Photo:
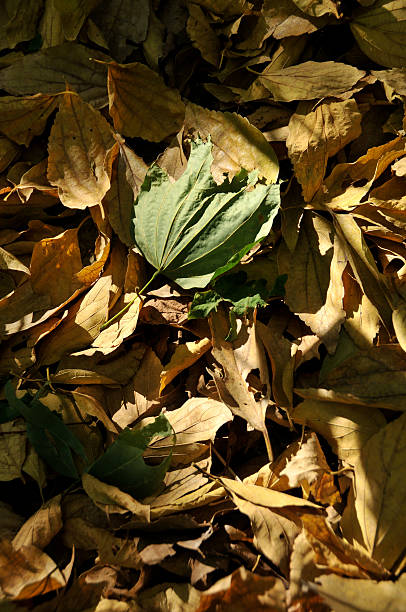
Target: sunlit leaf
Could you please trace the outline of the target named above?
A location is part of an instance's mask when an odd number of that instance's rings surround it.
[[[135,204],[134,235],[136,243],[146,258],[155,268],[185,288],[206,286],[220,267],[222,272],[235,265],[252,246],[268,234],[279,206],[279,186],[258,185],[254,188],[256,177],[243,171],[230,182],[226,181],[217,186],[209,172],[212,160],[211,143],[192,142],[192,150],[186,171],[175,183],[171,183],[168,176],[162,169],[155,165],[150,168]]]

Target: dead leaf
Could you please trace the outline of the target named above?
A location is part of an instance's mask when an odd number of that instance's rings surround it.
[[[14,549],[10,542],[3,540],[0,545],[0,583],[2,590],[9,599],[16,600],[23,600],[32,598],[66,586],[70,576],[74,559],[73,554],[71,561],[62,571],[49,556],[33,545],[25,545],[20,547],[18,551]]]
[[[113,120],[115,129],[121,134],[132,137],[138,137],[157,142],[178,131],[184,120],[184,106],[178,92],[166,86],[160,76],[148,67],[138,62],[124,65],[111,62],[108,65],[108,85],[110,114]],[[142,115],[138,109],[142,109]]]
[[[247,119],[235,113],[224,113],[208,110],[191,103],[186,106],[185,130],[206,138],[210,136],[213,146],[213,162],[211,170],[216,181],[221,183],[224,179],[223,174],[227,172],[231,178],[243,168],[249,171],[258,169],[259,175],[265,178],[267,183],[274,183],[278,177],[279,165],[273,149],[258,129],[251,125]]]
[[[290,158],[294,166],[296,176],[302,187],[304,200],[310,202],[322,183],[327,165],[328,158],[334,155],[361,134],[361,115],[354,99],[337,102],[324,102],[312,111],[312,105],[308,103],[299,104],[297,110],[291,117],[289,123],[289,134],[286,144],[288,148]]]
[[[8,481],[21,477],[21,470],[26,457],[26,446],[27,442],[24,422],[21,418],[7,423],[0,424],[0,481]]]
[[[89,52],[87,48],[75,42],[70,42],[32,53],[25,56],[0,72],[0,87],[13,95],[19,95],[36,94],[40,91],[44,94],[53,94],[65,91],[67,84],[81,95],[82,99],[98,108],[105,105],[107,99],[106,82],[106,66],[102,63],[96,63],[89,59]],[[104,60],[108,59],[106,55],[93,49],[91,55],[93,59]]]
[[[21,547],[30,546],[34,546],[43,551],[61,529],[63,524],[62,520],[61,505],[61,495],[57,495],[44,504],[41,508],[24,523],[15,536],[12,542],[14,549],[18,551]]]
[[[18,144],[28,146],[33,138],[43,132],[49,116],[55,109],[57,105],[57,98],[53,96],[38,94],[33,96],[20,97],[20,98],[8,96],[2,97],[0,101],[0,111],[1,115],[0,126],[0,132]]]
[[[59,191],[59,196],[64,205],[71,208],[83,208],[100,204],[110,186],[110,157],[115,141],[110,127],[104,118],[81,99],[78,95],[71,93],[66,93],[60,103],[59,110],[52,128],[49,143],[48,178],[51,184],[57,186]]]
[[[164,388],[181,372],[192,365],[211,348],[211,342],[208,338],[204,338],[193,342],[188,342],[177,346],[169,362],[162,371],[160,378],[161,380],[159,392],[161,394]]]

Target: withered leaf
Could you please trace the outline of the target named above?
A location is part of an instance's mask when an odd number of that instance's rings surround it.
[[[66,39],[72,41],[76,39],[85,20],[94,8],[99,4],[100,0],[53,0],[55,9],[60,13],[63,32]]]
[[[115,142],[111,128],[104,118],[77,95],[72,93],[66,93],[60,103],[59,110],[52,128],[49,143],[48,178],[51,184],[57,186],[59,191],[59,196],[64,205],[71,208],[84,208],[101,203],[110,186],[110,155]]]
[[[259,78],[260,83],[272,93],[274,99],[287,102],[295,100],[309,100],[341,94],[349,89],[360,79],[364,76],[365,72],[349,65],[336,62],[317,62],[310,61],[277,70],[273,70],[272,66],[263,72]]]
[[[0,99],[0,131],[9,138],[18,144],[23,144],[28,146],[34,137],[42,133],[46,125],[47,119],[57,106],[57,98],[54,96],[38,94],[33,96],[18,97],[5,96]]]
[[[107,100],[106,81],[106,68],[104,63],[95,62],[89,59],[89,50],[84,46],[72,42],[53,47],[29,54],[0,72],[0,87],[13,95],[23,95],[40,93],[49,94],[62,92],[66,90],[67,85],[80,94],[84,101],[88,102],[97,107],[104,106]],[[92,50],[91,57],[103,61],[110,59],[106,55],[96,50]]]
[[[166,86],[161,77],[155,72],[143,64],[136,62],[124,65],[112,62],[108,63],[108,85],[110,114],[113,120],[115,128],[121,134],[132,137],[140,137],[154,142],[158,142],[178,131],[183,123],[185,108],[178,92]]]

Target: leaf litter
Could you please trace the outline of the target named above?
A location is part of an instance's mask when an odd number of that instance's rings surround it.
[[[6,5],[0,29],[0,328],[2,348],[0,355],[0,610],[51,612],[258,610],[401,610],[405,609],[405,450],[406,373],[405,62],[406,7],[403,0],[308,2],[303,0],[124,2],[33,1]]]

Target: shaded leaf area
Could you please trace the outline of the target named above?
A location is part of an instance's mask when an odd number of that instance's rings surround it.
[[[148,612],[405,610],[405,570],[406,438],[406,8],[404,0],[110,0],[21,0],[1,3],[0,33],[0,610],[47,612]]]

